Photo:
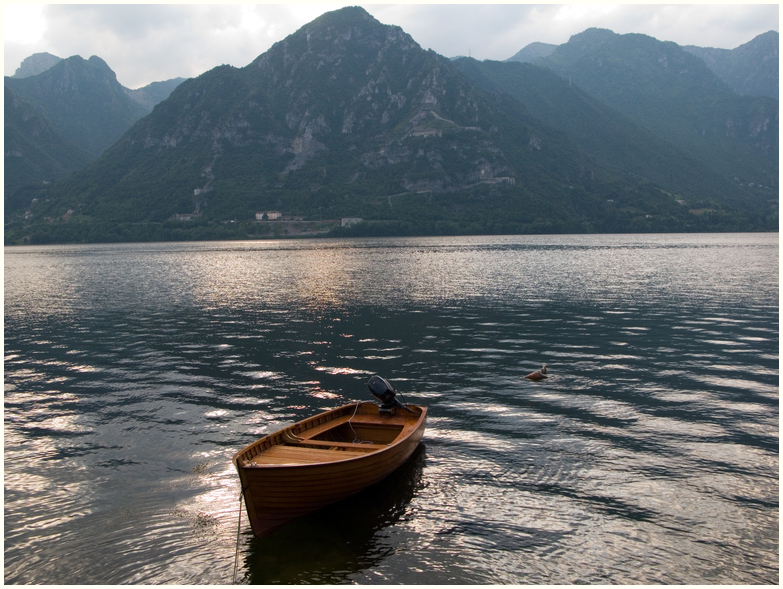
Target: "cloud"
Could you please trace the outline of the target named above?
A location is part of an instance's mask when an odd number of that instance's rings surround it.
[[[673,41],[679,44],[718,47],[732,49],[771,29],[778,30],[779,8],[778,4],[754,5],[697,4],[691,5],[582,4],[561,5],[551,4],[455,5],[401,5],[367,5],[367,10],[383,23],[399,25],[425,48],[430,48],[448,57],[470,54],[478,59],[505,60],[533,41],[557,44],[566,43],[571,36],[592,27],[605,28],[620,34],[643,33],[664,41]]]
[[[525,39],[525,31],[540,12],[553,13],[551,6],[520,5],[404,5],[369,6],[365,8],[381,22],[400,26],[426,49],[431,49],[448,57],[470,54],[479,59],[506,59],[530,42],[543,39],[535,38]],[[506,44],[520,47],[508,53],[505,49]]]
[[[44,5],[41,18],[45,21],[45,33],[32,43],[21,38],[5,39],[5,74],[12,75],[23,59],[35,52],[48,52],[63,58],[78,54],[85,58],[95,54],[104,59],[117,74],[119,82],[132,89],[156,81],[179,77],[193,77],[224,63],[240,67],[246,65],[271,46],[326,11],[336,9],[339,5],[260,4],[224,5],[110,5],[87,4],[83,5]]]
[[[689,5],[665,5],[643,6],[626,5],[620,6],[612,18],[607,18],[605,28],[609,28],[618,33],[643,33],[664,41],[672,41],[682,45],[692,45],[732,49],[751,40],[756,36],[770,30],[779,30],[779,6],[775,4],[740,5],[720,4],[691,4]]]
[[[133,88],[175,77],[195,77],[221,64],[243,67],[279,41],[322,14],[344,5],[286,3],[282,4],[160,4],[5,5],[4,73],[11,76],[24,58],[36,52],[48,52],[62,57],[99,55],[115,71],[121,84]],[[506,60],[532,41],[560,44],[589,27],[609,28],[617,33],[642,33],[681,44],[733,48],[768,30],[778,30],[779,8],[778,4],[696,4],[692,5],[576,4],[368,4],[363,7],[383,24],[398,25],[423,47],[449,57],[469,54],[478,59]]]
[[[281,38],[289,33],[286,29],[297,24],[277,6],[254,5],[137,5],[121,6],[83,5],[78,7],[68,6],[53,6],[45,13],[51,32],[48,39],[60,56],[96,54],[105,59],[118,74],[118,79],[126,86],[135,87],[152,81],[177,77],[194,77],[220,64],[245,65],[275,42],[274,30],[278,28]],[[284,21],[289,27],[277,26]]]
[[[40,41],[45,30],[45,22],[42,17],[44,5],[30,4],[21,5],[5,4],[4,7],[4,41],[23,44],[30,44]]]

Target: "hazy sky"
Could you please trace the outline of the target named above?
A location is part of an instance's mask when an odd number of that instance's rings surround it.
[[[62,57],[99,55],[116,72],[119,82],[130,89],[176,77],[195,77],[220,64],[243,67],[276,43],[323,13],[351,4],[132,4],[124,5],[102,4],[65,5],[4,4],[4,75],[13,75],[25,57],[43,51]],[[732,49],[769,30],[779,31],[779,4],[569,4],[410,4],[362,4],[380,23],[398,25],[422,46],[448,57],[467,54],[478,59],[505,60],[530,43],[537,41],[556,44],[567,42],[570,36],[591,27],[607,28],[617,33],[642,33],[679,44]]]

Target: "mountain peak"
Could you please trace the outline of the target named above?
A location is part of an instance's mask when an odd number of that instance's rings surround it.
[[[361,7],[352,6],[325,13],[274,45],[254,62],[260,64],[282,51],[285,57],[284,61],[289,64],[295,54],[300,62],[316,54],[349,57],[345,53],[349,45],[355,48],[366,47],[378,48],[393,39],[405,39],[411,47],[419,47],[400,27],[382,24]],[[319,69],[326,64],[318,64]]]
[[[129,97],[116,79],[116,75],[102,58],[93,56],[86,60],[77,54],[60,61],[52,67],[38,75],[20,79],[6,78],[6,84],[20,96],[35,106],[40,114],[45,117],[60,134],[69,138],[92,157],[96,157],[117,140],[131,124],[146,114],[145,108]]]
[[[105,61],[101,58],[95,55],[93,55],[86,61],[90,64],[96,67],[99,67],[111,72],[114,73]]]
[[[608,29],[592,27],[581,32],[571,36],[568,43],[570,44],[584,46],[594,46],[610,39],[617,37],[619,35]]]
[[[46,52],[36,53],[24,59],[12,78],[25,78],[40,74],[48,70],[63,59]]]
[[[529,44],[513,56],[505,61],[516,61],[528,63],[531,62],[540,57],[546,57],[552,54],[557,49],[557,45],[539,42],[534,42]]]
[[[324,25],[328,26],[338,24],[355,24],[361,22],[379,22],[363,8],[359,6],[350,6],[325,13],[304,26],[315,26]]]
[[[750,41],[736,48],[741,49],[745,47],[753,46],[761,44],[770,43],[777,47],[779,40],[779,32],[772,30],[763,33],[758,35]]]

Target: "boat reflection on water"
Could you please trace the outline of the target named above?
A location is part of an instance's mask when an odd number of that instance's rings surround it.
[[[349,498],[293,521],[264,538],[254,538],[249,527],[242,530],[247,542],[243,571],[239,572],[237,582],[256,585],[269,584],[297,584],[302,583],[337,584],[347,582],[351,575],[373,566],[395,551],[394,543],[384,543],[380,532],[398,523],[408,510],[411,502],[423,485],[423,471],[426,458],[426,447],[421,443],[406,463],[382,481]]]

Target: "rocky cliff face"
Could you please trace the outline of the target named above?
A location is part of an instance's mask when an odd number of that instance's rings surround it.
[[[215,187],[236,173],[238,159],[255,154],[274,168],[242,173],[257,178],[258,184],[281,183],[270,178],[270,173],[312,175],[314,166],[320,166],[318,186],[350,184],[354,190],[393,167],[395,171],[384,190],[391,192],[458,190],[500,177],[513,177],[516,169],[508,162],[507,143],[497,125],[497,107],[458,74],[451,61],[426,51],[398,27],[382,25],[360,8],[346,8],[320,17],[273,47],[243,69],[222,66],[184,84],[126,140],[132,145],[160,152],[192,148],[197,143],[209,148],[209,156],[201,156],[201,170],[212,169]],[[546,132],[535,134],[519,120],[513,123],[513,133],[524,134],[523,145],[535,145],[538,151],[547,140]],[[227,166],[224,156],[230,152],[235,162]]]
[[[481,127],[481,110],[470,88],[455,75],[447,61],[434,54],[424,52],[416,42],[399,28],[382,26],[363,10],[349,9],[338,14],[325,15],[273,48],[251,65],[269,85],[279,85],[281,97],[290,106],[285,115],[288,128],[295,133],[292,145],[304,147],[287,169],[300,167],[304,160],[332,144],[348,141],[350,146],[361,151],[360,162],[368,168],[374,169],[412,161],[419,156],[419,151],[406,143],[409,138],[443,139],[444,132],[450,141],[441,145],[432,145],[426,154],[426,165],[437,178],[430,178],[430,186],[456,186],[455,180],[442,166],[444,146],[461,153],[473,148],[477,134],[487,135]],[[475,161],[473,169],[465,173],[462,183],[479,174],[478,168],[508,170],[492,156],[494,166],[486,167],[486,161]],[[296,82],[303,79],[317,83],[304,86]],[[320,96],[329,96],[329,101],[319,100]],[[403,186],[409,179],[401,177]]]

